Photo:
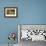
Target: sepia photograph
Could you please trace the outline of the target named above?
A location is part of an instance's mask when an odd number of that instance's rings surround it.
[[[18,15],[18,8],[16,7],[5,7],[4,10],[4,16],[7,17],[12,17],[10,18],[14,17],[17,17]]]

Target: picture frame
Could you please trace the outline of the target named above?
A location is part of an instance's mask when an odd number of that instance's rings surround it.
[[[16,7],[5,7],[4,10],[4,17],[9,18],[14,18],[18,17],[18,8]]]

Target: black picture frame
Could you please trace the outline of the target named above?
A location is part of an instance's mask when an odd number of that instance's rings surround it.
[[[4,7],[4,17],[7,18],[17,18],[18,16],[18,7]],[[8,13],[7,13],[9,9],[10,13]],[[13,13],[15,14],[10,14]],[[13,11],[13,9],[14,9],[14,10]]]

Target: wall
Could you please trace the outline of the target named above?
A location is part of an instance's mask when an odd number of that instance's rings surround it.
[[[17,33],[18,32],[17,28],[17,24],[46,24],[46,0],[0,0],[0,44],[7,44],[8,42],[7,35],[8,37],[9,32],[16,32]],[[8,6],[14,7],[18,7],[18,18],[4,18],[4,7],[10,7]],[[17,43],[17,40],[16,41]]]

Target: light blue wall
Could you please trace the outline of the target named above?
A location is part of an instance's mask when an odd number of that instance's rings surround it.
[[[8,41],[7,37],[9,33],[10,32],[17,32],[18,31],[17,28],[17,24],[46,24],[46,0],[1,0],[0,3],[0,44],[3,43],[8,43]],[[9,6],[14,7],[18,7],[18,18],[4,18],[4,7],[11,7]],[[16,41],[17,43],[17,40]]]

